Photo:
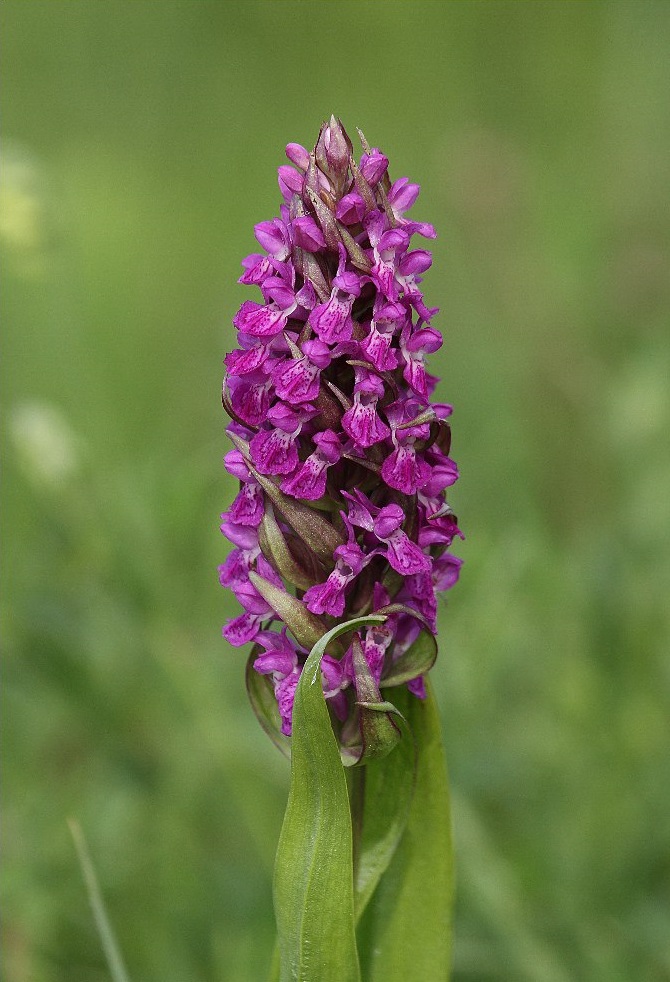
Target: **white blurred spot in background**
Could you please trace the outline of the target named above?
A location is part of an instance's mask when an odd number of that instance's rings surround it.
[[[6,258],[10,261],[13,273],[30,278],[41,276],[44,270],[44,258],[46,242],[44,196],[44,182],[40,167],[34,156],[24,147],[6,140],[0,156],[0,243]]]
[[[8,414],[8,432],[26,476],[35,485],[56,490],[64,486],[79,472],[84,448],[83,441],[73,429],[63,412],[53,404],[36,401],[21,403]]]

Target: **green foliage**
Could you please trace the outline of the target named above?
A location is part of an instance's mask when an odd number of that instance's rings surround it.
[[[370,982],[400,982],[411,978],[434,982],[447,982],[451,960],[453,883],[453,866],[449,793],[439,717],[431,690],[425,702],[420,702],[405,690],[398,692],[399,707],[406,716],[408,732],[414,740],[416,755],[416,774],[412,798],[402,835],[365,913],[361,933],[365,940],[365,953],[362,957],[362,976]]]
[[[281,982],[317,982],[321,979],[340,979],[344,982],[361,982],[355,934],[352,824],[346,778],[338,743],[334,736],[322,689],[321,660],[330,642],[342,634],[369,623],[380,622],[378,617],[349,620],[328,632],[314,646],[306,662],[295,696],[291,750],[291,780],[288,802],[278,845],[274,876],[274,901],[277,924]]]
[[[219,399],[222,355],[232,344],[231,318],[246,292],[234,284],[241,256],[256,249],[252,225],[277,213],[274,171],[288,139],[309,142],[324,115],[334,110],[389,154],[393,176],[409,175],[424,187],[414,213],[438,227],[434,264],[425,281],[429,303],[441,306],[446,345],[429,363],[444,380],[437,393],[454,404],[454,453],[463,474],[453,499],[466,533],[464,573],[440,619],[440,656],[432,674],[449,756],[457,870],[453,982],[663,982],[670,974],[670,793],[667,780],[670,557],[668,348],[670,233],[667,217],[670,7],[653,1],[579,4],[384,2],[350,3],[238,2],[79,3],[9,0],[3,4],[3,304],[4,586],[2,599],[4,796],[3,977],[8,982],[97,982],[108,977],[65,820],[74,815],[85,833],[131,978],[148,982],[248,982],[266,977],[273,942],[272,865],[287,795],[288,769],[249,708],[244,682],[245,653],[222,642],[218,625],[235,611],[215,577],[226,548],[215,527],[234,490],[219,464],[227,447]]]

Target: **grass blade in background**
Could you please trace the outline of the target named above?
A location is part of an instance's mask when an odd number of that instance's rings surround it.
[[[275,866],[274,897],[282,982],[360,982],[354,923],[354,898],[351,815],[345,773],[323,694],[320,663],[328,644],[339,635],[366,624],[383,622],[383,617],[370,616],[345,622],[324,635],[313,648],[304,667],[295,695],[291,744],[291,780],[288,803],[279,841]]]
[[[75,819],[69,819],[68,823],[74,843],[84,879],[97,930],[113,982],[130,982],[106,909],[95,871],[81,827]]]
[[[361,965],[365,982],[406,982],[412,978],[426,982],[444,982],[449,976],[451,953],[451,930],[453,887],[453,866],[448,782],[438,713],[431,687],[427,686],[429,695],[423,702],[402,689],[397,692],[398,707],[405,717],[414,736],[417,756],[416,783],[406,828],[389,866],[369,903],[361,924]]]

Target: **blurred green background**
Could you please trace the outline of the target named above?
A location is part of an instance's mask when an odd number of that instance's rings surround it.
[[[669,559],[670,289],[670,5],[666,2],[168,2],[5,0],[2,11],[4,149],[2,218],[5,342],[2,392],[4,461],[4,978],[9,982],[92,982],[108,979],[66,822],[73,815],[83,825],[133,982],[253,982],[264,978],[272,943],[271,868],[287,790],[288,767],[261,732],[245,699],[242,652],[223,643],[219,627],[236,607],[215,576],[227,548],[217,524],[235,490],[220,463],[227,446],[219,398],[223,354],[233,346],[232,315],[248,292],[236,284],[241,257],[254,250],[253,224],[278,213],[277,168],[288,140],[311,144],[331,110],[389,154],[392,178],[408,174],[425,188],[413,214],[439,227],[425,293],[448,340],[431,365],[443,378],[439,396],[454,403],[455,454],[463,476],[452,497],[466,534],[464,574],[441,618],[441,658],[434,672],[450,760],[458,867],[454,982],[653,982],[670,979]]]

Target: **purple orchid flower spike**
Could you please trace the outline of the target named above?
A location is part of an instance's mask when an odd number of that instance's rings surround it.
[[[459,473],[449,454],[451,406],[430,400],[438,380],[426,370],[427,359],[442,346],[442,335],[432,322],[438,309],[425,306],[420,281],[433,262],[429,250],[409,247],[413,234],[435,238],[434,226],[405,217],[420,191],[407,177],[391,182],[386,154],[368,145],[357,162],[343,124],[333,116],[322,127],[313,152],[294,142],[285,148],[289,163],[279,167],[280,215],[254,226],[261,252],[245,257],[240,282],[260,289],[260,298],[244,301],[234,319],[239,346],[226,356],[223,402],[232,420],[227,430],[236,447],[225,456],[225,468],[239,483],[239,490],[220,527],[234,548],[219,570],[220,583],[234,592],[243,610],[223,628],[231,645],[253,644],[249,670],[267,689],[282,734],[290,735],[294,695],[309,649],[337,623],[380,611],[387,620],[350,633],[328,647],[321,663],[321,680],[335,731],[341,738],[350,732],[359,712],[361,650],[368,678],[377,686],[404,684],[420,699],[424,694],[423,675],[430,665],[410,657],[421,634],[436,635],[437,594],[456,584],[462,560],[447,550],[461,533],[445,496]]]

